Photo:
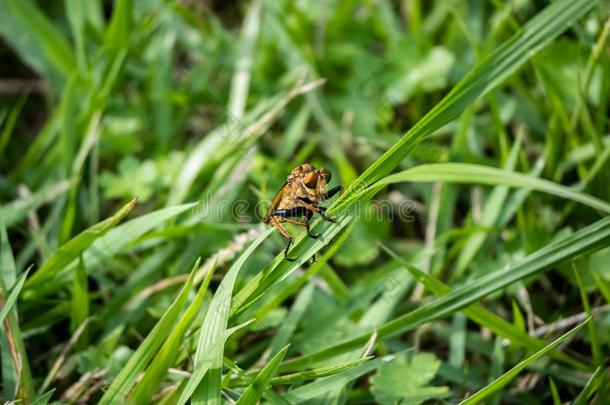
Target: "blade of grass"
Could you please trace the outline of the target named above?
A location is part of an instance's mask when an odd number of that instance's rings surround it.
[[[532,57],[568,28],[573,22],[583,16],[594,7],[597,1],[581,0],[560,0],[552,3],[530,20],[524,26],[466,74],[454,88],[420,120],[395,144],[366,170],[358,179],[357,186],[370,184],[386,175],[393,169],[399,165],[421,140],[457,117],[465,108],[497,86],[522,66]],[[348,188],[343,201],[350,195]]]
[[[259,245],[269,236],[274,229],[270,228],[257,237],[235,262],[224,277],[213,298],[201,328],[194,360],[194,369],[198,370],[208,363],[202,363],[208,349],[212,344],[223,336],[227,327],[232,291],[238,274],[245,262]],[[197,388],[193,393],[192,404],[201,402],[208,403],[220,401],[221,381],[221,374],[223,351],[222,347],[216,359],[212,364],[212,368],[205,376],[201,374],[202,380],[196,381],[194,372],[187,387],[183,393],[189,391],[193,385]]]
[[[255,320],[250,320],[235,327],[228,329],[217,339],[210,345],[201,358],[193,373],[184,387],[176,404],[181,405],[185,404],[192,395],[212,365],[217,359],[219,355],[222,356],[223,347],[228,337],[238,330],[252,323]]]
[[[242,395],[237,402],[237,405],[241,405],[256,404],[266,390],[272,378],[284,357],[290,345],[287,345],[278,352],[260,372]]]
[[[482,215],[477,225],[486,228],[490,228],[496,225],[508,195],[508,187],[504,186],[495,186],[485,204]],[[453,276],[457,279],[465,271],[484,243],[488,234],[484,232],[472,234],[467,238],[459,254]],[[523,136],[523,132],[521,130],[510,152],[510,154],[505,165],[504,170],[511,171],[515,168]]]
[[[431,321],[448,315],[467,306],[472,303],[521,279],[543,272],[564,261],[580,255],[598,250],[606,246],[610,238],[610,217],[607,217],[560,240],[553,242],[524,258],[506,267],[469,282],[455,289],[449,294],[424,305],[385,324],[376,330],[380,340],[392,336],[412,330],[416,327]],[[290,370],[296,367],[302,367],[313,362],[333,357],[353,349],[366,342],[370,338],[370,333],[366,333],[329,348],[288,361],[282,365],[281,370]]]
[[[112,229],[106,234],[95,240],[83,253],[86,268],[89,272],[121,251],[128,248],[131,243],[169,219],[175,217],[196,206],[196,203],[191,203],[157,210],[133,219],[122,224]],[[26,291],[24,291],[24,298],[29,299],[36,297],[40,297],[55,291],[63,286],[66,279],[75,268],[75,261],[61,269],[57,270],[54,278],[50,278],[44,283],[37,283],[36,288],[27,289],[29,280],[26,283]]]
[[[16,281],[11,288],[9,295],[5,298],[6,292],[2,289],[0,289],[0,320],[0,324],[3,323],[5,318],[15,303],[20,292],[22,288],[28,273],[30,269],[28,269],[18,277]],[[0,285],[0,288],[4,286]]]
[[[216,259],[211,264],[201,285],[195,297],[188,308],[183,315],[157,355],[155,357],[139,382],[134,389],[130,399],[134,403],[146,403],[150,402],[154,390],[159,388],[168,370],[172,365],[177,357],[183,343],[183,339],[195,316],[200,309],[208,289],[209,284],[216,268]]]
[[[70,183],[67,181],[62,181],[52,185],[44,187],[35,193],[11,202],[0,207],[0,214],[3,218],[4,224],[7,228],[13,225],[27,216],[30,211],[36,209],[43,204],[58,198],[62,194],[69,189]]]
[[[553,400],[553,405],[561,405],[562,403],[556,386],[552,377],[549,377],[549,384]]]
[[[66,76],[70,75],[76,65],[76,60],[67,41],[49,20],[31,0],[5,0],[15,18],[28,29],[31,34],[37,41],[40,45],[49,61],[61,72]]]
[[[199,267],[199,258],[194,265],[188,280],[172,304],[165,312],[161,318],[121,370],[101,399],[99,404],[112,404],[124,402],[138,376],[144,369],[149,362],[155,355],[175,326],[181,311],[188,297],[196,272]]]
[[[605,378],[605,373],[603,366],[599,366],[591,376],[587,382],[585,386],[579,395],[573,400],[573,405],[585,405],[589,399],[599,388],[601,384]]]
[[[579,0],[560,0],[552,3],[528,22],[525,26],[502,44],[491,54],[469,71],[453,90],[409,130],[406,134],[349,186],[344,194],[329,209],[329,213],[333,211],[346,213],[337,217],[337,223],[333,225],[316,220],[312,225],[326,240],[330,240],[342,228],[351,222],[353,206],[370,196],[362,192],[366,187],[389,173],[403,161],[419,142],[454,119],[464,110],[485,94],[496,87],[560,34],[566,30],[572,23],[593,8],[597,1]],[[236,296],[231,311],[232,316],[242,311],[258,299],[263,291],[293,271],[322,247],[321,243],[304,238],[304,231],[293,243],[293,252],[299,255],[299,260],[290,264],[283,261],[280,255],[262,271],[255,276]]]
[[[119,210],[115,215],[107,219],[92,226],[61,246],[40,268],[26,283],[26,288],[35,284],[53,277],[58,272],[68,265],[99,238],[105,235],[121,221],[132,209],[135,206],[137,199],[133,199]]]
[[[560,337],[547,346],[519,363],[507,372],[490,384],[460,403],[460,405],[475,404],[481,402],[490,395],[506,386],[511,381],[524,369],[535,361],[543,356],[548,352],[552,350],[564,341],[580,331],[590,319],[590,317],[582,323]]]
[[[578,269],[575,263],[572,263],[573,272],[579,288],[580,296],[585,313],[592,319],[588,326],[589,337],[593,361],[596,366],[601,366],[603,363],[603,356],[600,344],[598,339],[594,320],[593,319],[593,315],[586,291]]]
[[[88,282],[87,272],[84,264],[84,260],[81,256],[73,278],[71,304],[70,330],[72,334],[89,316],[90,308],[90,302]],[[83,342],[85,342],[87,338],[83,337]]]
[[[236,62],[235,71],[232,79],[228,107],[228,112],[237,119],[241,119],[244,113],[249,87],[253,57],[261,19],[261,2],[258,0],[251,2],[246,13],[242,27],[241,40],[238,46],[238,55],[240,55]]]
[[[606,213],[610,213],[610,204],[600,199],[555,183],[523,174],[485,166],[461,163],[441,163],[437,164],[422,165],[385,177],[373,185],[372,189],[379,190],[387,185],[402,182],[427,182],[442,181],[450,183],[481,184],[497,186],[498,185],[535,190],[578,202]]]
[[[291,384],[330,376],[341,373],[363,363],[372,359],[372,356],[368,356],[326,367],[322,367],[310,370],[306,370],[301,372],[280,376],[272,378],[271,383],[272,385],[281,384]]]
[[[279,327],[269,345],[269,356],[275,356],[283,346],[287,345],[295,331],[306,309],[311,301],[316,286],[312,283],[303,288],[297,297],[288,315]]]
[[[392,361],[394,355],[387,356],[367,361],[342,372],[329,377],[323,378],[290,391],[284,394],[283,398],[288,401],[294,403],[298,403],[313,399],[335,389],[336,387],[340,387],[357,378],[376,369],[384,362]]]
[[[26,403],[30,401],[35,395],[34,385],[28,358],[20,328],[16,304],[14,302],[7,310],[4,321],[0,330],[0,347],[2,363],[2,380],[4,399],[9,401],[17,398]],[[15,291],[22,288],[23,284],[18,285],[17,282],[23,283],[24,278],[17,279],[17,272],[3,217],[0,214],[0,296],[4,299],[7,290],[11,288]]]
[[[483,305],[476,303],[464,308],[462,311],[466,316],[478,324],[488,329],[497,335],[509,339],[512,343],[520,345],[531,350],[540,350],[545,346],[545,342],[526,333],[524,328],[512,324],[501,317],[486,309]],[[444,296],[452,292],[452,289],[438,280],[409,263],[385,245],[381,244],[382,249],[388,253],[392,258],[402,264],[415,277],[421,282],[434,294],[439,297]],[[564,353],[556,351],[551,351],[550,356],[557,360],[561,361],[574,367],[583,370],[590,370],[590,367]]]
[[[36,399],[31,405],[47,405],[47,404],[51,398],[56,389],[57,388],[53,388]]]
[[[108,45],[119,48],[128,47],[132,27],[133,11],[133,0],[117,0],[114,5],[112,17],[105,33],[106,37],[105,40]]]

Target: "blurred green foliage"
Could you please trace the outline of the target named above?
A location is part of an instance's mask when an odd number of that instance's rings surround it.
[[[0,0],[0,304],[2,308],[2,400],[35,403],[164,403],[249,403],[417,403],[458,402],[478,391],[485,403],[547,403],[559,399],[601,403],[608,397],[610,274],[609,179],[610,9],[607,0],[507,1],[336,0],[324,1],[259,0],[234,2],[163,0]],[[323,235],[317,240],[305,238],[300,228],[286,226],[295,237],[295,264],[282,261],[282,236],[259,225],[269,203],[292,168],[305,161],[332,170],[332,186],[343,183],[348,192],[335,204],[337,224],[313,223]],[[566,350],[545,344],[561,334],[570,344]],[[593,315],[586,328],[564,333]]]

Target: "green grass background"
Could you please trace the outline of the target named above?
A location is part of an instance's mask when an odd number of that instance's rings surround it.
[[[229,2],[182,0],[0,0],[0,243],[1,399],[21,403],[289,404],[398,403],[580,404],[609,402],[610,306],[610,108],[610,8],[607,0],[503,1],[341,0],[319,1],[264,0]],[[306,161],[333,172],[331,185],[344,184],[346,192],[327,204],[337,224],[314,220],[315,241],[293,226],[295,263],[283,260],[281,235],[260,223],[269,203],[293,167]]]

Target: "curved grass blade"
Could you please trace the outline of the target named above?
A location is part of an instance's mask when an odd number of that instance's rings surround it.
[[[148,363],[155,355],[172,331],[187,299],[192,286],[196,271],[199,267],[199,258],[192,269],[188,280],[177,297],[125,365],[119,373],[101,399],[99,404],[115,404],[124,402],[138,376],[144,369]]]
[[[284,399],[292,403],[298,403],[312,399],[331,391],[338,387],[342,387],[349,382],[359,377],[376,369],[384,362],[391,361],[395,355],[389,355],[383,357],[367,361],[364,363],[351,368],[341,373],[315,381],[290,391],[284,395]]]
[[[185,404],[193,394],[200,383],[210,368],[217,359],[219,355],[222,356],[224,345],[228,337],[240,329],[254,322],[254,319],[253,319],[223,332],[221,336],[213,342],[202,356],[186,385],[182,391],[176,404],[181,405]]]
[[[331,366],[318,368],[272,378],[271,383],[272,385],[287,384],[291,384],[309,380],[313,380],[338,374],[348,370],[356,366],[366,362],[372,359],[372,356],[368,356],[344,362]]]
[[[606,246],[610,240],[610,217],[606,217],[560,240],[553,242],[513,264],[467,283],[455,289],[451,293],[422,306],[387,323],[377,329],[378,337],[382,339],[412,330],[418,326],[439,318],[446,316],[471,304],[480,299],[517,281],[545,271],[571,258],[598,250]],[[313,362],[333,357],[351,350],[366,342],[370,338],[370,333],[365,333],[357,337],[312,354],[288,361],[282,365],[281,370],[289,370],[304,366]]]
[[[13,285],[9,294],[5,301],[4,296],[4,291],[1,291],[0,298],[0,324],[3,322],[6,316],[14,305],[23,286],[28,273],[29,269],[22,273]]]
[[[483,228],[490,228],[499,225],[499,221],[502,209],[505,205],[509,192],[508,186],[495,186],[491,192],[485,203],[481,217],[476,223]],[[485,232],[480,232],[469,235],[465,240],[464,245],[458,256],[453,276],[456,280],[464,272],[473,259],[474,259],[486,240],[489,234]],[[516,139],[504,165],[504,170],[513,171],[517,162],[522,141],[523,136],[523,132],[519,131]]]
[[[599,1],[579,0],[560,0],[552,3],[533,18],[515,34],[498,47],[495,51],[469,71],[448,95],[411,128],[404,136],[352,183],[338,201],[329,208],[329,212],[341,212],[335,225],[316,220],[311,227],[322,233],[323,240],[329,240],[351,221],[353,213],[347,210],[368,197],[362,190],[389,173],[425,138],[451,121],[478,99],[496,87],[571,25],[574,21],[587,13]],[[231,311],[231,316],[239,313],[257,299],[263,291],[293,271],[305,261],[323,247],[323,242],[304,238],[304,232],[293,242],[293,251],[300,259],[292,263],[286,263],[280,254],[261,272],[256,275],[236,296]]]
[[[70,181],[61,181],[61,182],[45,187],[33,194],[28,196],[11,202],[0,207],[0,214],[3,218],[4,224],[7,228],[11,226],[26,217],[29,211],[37,208],[43,204],[57,198],[59,196],[68,190],[70,186]]]
[[[260,399],[267,388],[272,378],[284,357],[290,345],[287,345],[279,351],[260,372],[242,395],[237,402],[238,405],[243,405],[256,404],[259,399]]]
[[[216,261],[212,261],[210,266],[202,283],[195,297],[158,353],[153,360],[140,381],[134,389],[130,399],[134,403],[148,403],[155,389],[158,389],[169,368],[175,361],[179,353],[182,343],[183,338],[200,308],[202,304],[216,267]]]
[[[600,385],[606,377],[604,372],[603,366],[599,366],[591,376],[587,382],[585,386],[579,395],[574,399],[573,405],[585,405],[593,393],[599,389]]]
[[[95,242],[95,240],[103,236],[114,227],[130,212],[137,202],[135,198],[125,205],[113,216],[92,226],[79,234],[61,246],[40,268],[26,283],[26,287],[30,287],[35,284],[52,277],[63,268],[68,265]]]
[[[7,309],[0,331],[0,348],[2,363],[2,387],[5,400],[12,400],[18,398],[26,403],[34,397],[35,393],[31,370],[19,322],[17,309],[14,302]],[[2,216],[0,214],[0,287],[1,295],[3,299],[7,290],[11,288],[16,292],[17,282],[23,282],[24,278],[17,279],[17,272],[12,251]]]
[[[224,277],[213,298],[202,325],[194,360],[194,369],[197,370],[204,366],[203,359],[208,357],[206,353],[213,343],[222,337],[227,327],[233,287],[238,274],[245,262],[265,238],[274,230],[270,228],[257,237],[232,266]],[[222,358],[223,350],[222,347],[208,374],[201,374],[202,381],[196,380],[195,371],[189,381],[188,388],[183,393],[192,389],[194,393],[192,403],[202,401],[207,403],[220,400]]]
[[[555,348],[564,341],[575,334],[582,329],[582,327],[592,318],[588,318],[584,322],[577,326],[534,354],[519,363],[510,370],[494,381],[470,397],[460,403],[460,405],[475,404],[481,402],[490,395],[506,386],[511,381],[524,369],[547,353]]]
[[[11,11],[14,18],[20,22],[27,30],[30,35],[34,38],[44,52],[47,59],[53,64],[55,68],[66,76],[70,75],[76,65],[76,59],[67,41],[34,2],[30,0],[7,0],[6,3]]]
[[[53,388],[36,399],[31,405],[45,405],[48,403],[56,389],[54,388]]]
[[[545,345],[545,341],[531,336],[523,330],[490,311],[486,309],[483,305],[476,303],[462,309],[462,313],[478,324],[485,327],[497,335],[509,339],[512,343],[517,344],[532,350],[541,350]],[[382,249],[388,253],[393,258],[403,265],[407,270],[437,296],[443,296],[451,293],[452,289],[438,280],[409,263],[386,246],[381,244]],[[557,360],[561,361],[576,368],[584,370],[590,370],[590,367],[564,353],[556,351],[551,351],[550,356]]]
[[[196,202],[172,207],[164,208],[130,220],[116,227],[94,241],[83,253],[86,270],[90,271],[100,264],[108,260],[119,252],[128,248],[129,244],[136,240],[169,219],[179,215],[188,210],[196,206]],[[50,293],[63,286],[67,277],[76,267],[76,262],[75,260],[67,266],[57,271],[52,279],[45,278],[47,282],[37,284],[36,288],[28,288],[28,282],[26,282],[26,290],[23,295],[28,299],[32,296],[43,296]]]
[[[476,100],[482,97],[523,66],[526,62],[563,32],[576,20],[583,16],[596,5],[599,1],[581,0],[560,0],[553,2],[529,21],[524,26],[466,74],[454,88],[420,120],[395,144],[366,170],[357,180],[356,185],[368,185],[388,174],[404,160],[419,142],[454,119]],[[341,200],[347,200],[350,190],[348,189]]]
[[[571,189],[565,186],[546,180],[523,174],[485,166],[463,163],[439,163],[422,165],[388,176],[375,183],[371,188],[376,191],[390,184],[401,182],[432,182],[439,181],[451,183],[480,184],[495,186],[501,185],[540,191],[563,198],[572,200],[610,214],[610,204],[598,198]]]

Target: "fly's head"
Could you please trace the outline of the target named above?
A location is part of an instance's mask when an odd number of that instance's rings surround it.
[[[315,169],[306,174],[303,178],[303,183],[307,192],[310,197],[310,200],[317,202],[321,201],[327,193],[327,188],[332,176],[329,170],[325,168],[321,168],[319,169]]]

